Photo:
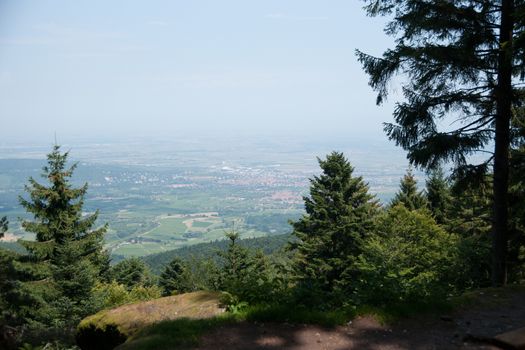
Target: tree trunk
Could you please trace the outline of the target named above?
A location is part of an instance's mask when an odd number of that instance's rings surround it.
[[[513,45],[512,41],[514,21],[512,17],[514,6],[514,0],[502,0],[501,18],[499,38],[498,77],[496,92],[496,114],[494,163],[492,233],[492,282],[493,286],[505,285],[507,281],[507,271],[508,219],[508,188],[509,166],[510,128],[512,93],[512,65]]]

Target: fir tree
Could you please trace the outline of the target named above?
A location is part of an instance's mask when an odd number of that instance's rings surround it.
[[[310,181],[310,197],[304,197],[306,213],[301,219],[293,223],[293,234],[298,239],[290,246],[296,249],[295,267],[299,280],[300,286],[306,291],[318,290],[333,296],[347,292],[352,289],[351,285],[356,276],[354,266],[355,259],[361,252],[363,239],[373,229],[373,217],[377,213],[378,203],[374,197],[368,193],[368,187],[361,177],[353,177],[353,168],[342,153],[332,152],[324,160],[318,159],[322,172],[321,176],[315,176]]]
[[[474,183],[460,179],[456,179],[451,188],[452,201],[450,210],[448,211],[447,220],[444,226],[448,232],[458,234],[459,238],[459,251],[462,262],[460,267],[463,271],[463,276],[458,283],[463,285],[462,289],[484,287],[490,286],[490,209],[492,204],[491,191],[491,178],[487,175],[483,180]]]
[[[399,204],[403,204],[407,209],[412,210],[416,210],[424,208],[428,205],[425,197],[417,188],[417,182],[412,173],[411,167],[409,168],[400,183],[400,189],[393,199],[390,205],[393,207]]]
[[[238,241],[240,237],[240,233],[232,229],[231,231],[224,233],[229,241],[228,247],[226,251],[217,253],[223,262],[220,277],[220,288],[226,291],[241,297],[245,296],[244,290],[246,286],[246,282],[252,262],[247,249],[239,245]]]
[[[176,257],[168,264],[163,272],[160,277],[159,284],[163,291],[164,296],[172,295],[174,293],[184,293],[192,290],[191,289],[187,268],[184,263],[181,259]]]
[[[452,200],[448,183],[445,178],[441,168],[433,170],[426,182],[426,197],[428,206],[434,217],[437,223],[441,225],[445,223],[450,207]]]
[[[1,218],[0,219],[0,238],[2,238],[3,237],[5,232],[7,231],[8,227],[8,222],[6,217],[5,216]]]
[[[50,185],[44,185],[31,178],[26,188],[30,199],[19,198],[21,205],[33,216],[33,220],[22,221],[22,227],[27,231],[35,234],[35,241],[18,241],[28,250],[28,255],[21,256],[11,263],[12,278],[9,296],[14,312],[22,322],[39,323],[47,327],[68,325],[94,310],[86,305],[91,304],[91,291],[96,280],[107,263],[107,253],[103,251],[103,236],[106,230],[105,226],[93,230],[99,212],[84,217],[82,211],[88,184],[76,189],[69,183],[77,164],[66,169],[68,153],[60,153],[60,146],[54,146],[53,150],[47,157],[47,165],[43,169],[42,177],[48,180]],[[60,325],[58,320],[65,322]]]
[[[386,27],[386,33],[396,38],[396,48],[386,50],[380,59],[357,51],[358,56],[370,78],[370,85],[378,92],[377,103],[382,103],[387,96],[390,82],[397,74],[407,77],[402,84],[405,101],[398,103],[394,112],[395,124],[386,124],[385,129],[389,137],[408,152],[408,157],[413,164],[426,168],[434,168],[441,162],[454,162],[455,172],[473,178],[472,174],[483,174],[492,167],[494,178],[493,184],[492,237],[492,283],[499,286],[506,283],[508,237],[508,226],[509,150],[515,134],[515,127],[511,122],[514,113],[522,105],[524,91],[522,84],[525,77],[525,43],[523,39],[525,31],[525,2],[521,0],[503,0],[499,1],[475,0],[436,1],[432,0],[365,0],[367,13],[372,16],[389,16],[391,20]],[[471,164],[468,156],[477,152],[485,152],[493,144],[494,150],[481,164]],[[459,123],[453,124],[450,119],[454,119]]]
[[[120,262],[111,268],[110,274],[111,278],[118,283],[126,286],[130,290],[136,286],[150,286],[154,284],[153,277],[149,269],[143,261],[136,257],[131,257]]]

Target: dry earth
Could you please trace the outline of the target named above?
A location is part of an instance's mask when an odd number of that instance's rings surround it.
[[[493,345],[481,344],[478,340],[489,339],[500,333],[525,326],[525,290],[521,288],[495,292],[489,290],[472,295],[470,304],[453,313],[445,315],[431,315],[399,320],[390,325],[383,325],[370,316],[357,318],[348,325],[330,329],[309,325],[246,323],[221,327],[205,335],[196,350],[221,350],[272,349],[295,350],[346,350],[350,349],[371,350],[465,349],[501,349]]]

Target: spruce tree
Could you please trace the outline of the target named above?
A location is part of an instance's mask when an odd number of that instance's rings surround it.
[[[187,268],[184,263],[180,258],[175,257],[166,267],[160,276],[159,285],[162,288],[164,296],[172,295],[174,293],[184,293],[190,291],[191,289]]]
[[[35,234],[35,241],[18,240],[29,252],[12,262],[12,286],[9,295],[14,312],[22,322],[39,323],[47,327],[73,326],[75,321],[93,311],[92,289],[95,281],[106,267],[108,262],[107,254],[103,249],[103,236],[106,231],[106,226],[94,229],[98,211],[91,215],[83,215],[84,198],[87,190],[87,184],[79,188],[74,188],[70,181],[77,164],[67,168],[68,153],[61,153],[59,146],[55,146],[47,158],[47,164],[43,169],[42,177],[48,181],[49,185],[44,185],[31,178],[25,188],[29,195],[29,200],[20,196],[20,204],[33,216],[33,220],[23,220],[22,227],[28,232]]]
[[[408,152],[408,157],[413,164],[426,168],[434,168],[441,162],[454,162],[455,172],[472,178],[472,174],[484,173],[492,168],[494,178],[492,192],[493,200],[492,217],[492,285],[506,284],[507,268],[508,226],[509,150],[515,136],[515,126],[510,121],[523,102],[523,81],[525,77],[525,39],[525,2],[521,0],[461,0],[445,1],[423,0],[364,0],[367,14],[371,16],[387,16],[392,18],[386,27],[386,33],[396,38],[396,48],[386,50],[381,57],[374,57],[358,51],[357,55],[370,77],[370,85],[378,92],[377,103],[382,103],[388,95],[390,82],[398,75],[403,77],[401,84],[405,99],[397,105],[394,111],[395,124],[386,124],[385,129],[389,137]],[[493,150],[482,163],[472,163],[470,155],[479,152],[488,152],[488,148],[494,146]]]
[[[144,261],[136,257],[131,257],[120,262],[111,268],[110,274],[111,278],[118,283],[126,286],[130,290],[136,286],[151,286],[154,284],[153,277],[149,269],[144,262]]]
[[[233,229],[225,233],[226,237],[229,241],[227,250],[218,252],[218,254],[222,261],[222,269],[220,274],[219,283],[221,289],[241,297],[245,297],[246,282],[249,276],[249,272],[253,262],[248,251],[245,247],[240,246],[238,242],[241,234]]]
[[[0,219],[0,238],[3,238],[5,232],[7,231],[8,227],[8,222],[6,217],[5,216],[1,218]]]
[[[351,291],[353,279],[357,278],[354,266],[357,257],[361,252],[363,240],[373,227],[373,219],[378,210],[378,202],[368,191],[368,186],[361,177],[353,177],[354,169],[342,153],[332,152],[323,160],[317,158],[323,173],[319,176],[314,176],[310,181],[310,196],[304,197],[306,213],[301,219],[293,223],[293,234],[297,239],[291,246],[296,249],[295,269],[299,279],[299,284],[305,291],[319,290],[323,294],[338,298],[343,294]]]
[[[441,225],[445,223],[452,200],[450,192],[450,188],[448,183],[444,176],[442,169],[439,167],[431,172],[429,177],[426,182],[426,197],[428,206],[434,217],[437,223]]]
[[[425,197],[422,192],[418,191],[417,182],[415,178],[412,173],[412,169],[409,168],[400,183],[400,189],[391,202],[391,207],[395,206],[399,204],[403,204],[407,209],[412,210],[416,210],[425,208],[427,206],[427,202]]]

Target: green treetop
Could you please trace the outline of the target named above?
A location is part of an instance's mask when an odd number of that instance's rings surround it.
[[[400,189],[391,202],[391,207],[395,206],[399,204],[403,204],[406,208],[410,210],[414,210],[421,209],[427,206],[427,202],[425,197],[417,188],[417,182],[412,173],[411,167],[409,168],[400,183]]]
[[[160,277],[159,285],[162,289],[165,296],[171,295],[174,293],[183,293],[191,291],[190,280],[187,268],[184,262],[180,258],[176,257],[166,266]]]
[[[371,230],[373,226],[373,218],[378,209],[378,203],[374,196],[368,194],[368,186],[360,177],[353,177],[353,168],[342,153],[332,152],[324,160],[318,159],[322,172],[321,176],[315,176],[310,181],[310,197],[304,197],[306,213],[301,219],[293,223],[293,234],[297,237],[297,241],[292,244],[292,248],[296,248],[296,256],[295,267],[301,283],[306,289],[319,289],[327,293],[337,293],[347,289],[351,289],[352,279],[355,278],[354,263],[356,258],[361,252],[361,247],[363,239]]]
[[[393,124],[386,124],[385,129],[389,137],[406,150],[411,163],[426,168],[434,168],[443,161],[453,163],[457,174],[472,178],[471,174],[480,174],[492,170],[494,177],[492,192],[493,201],[492,218],[492,284],[501,285],[507,282],[509,207],[509,150],[516,137],[516,125],[510,121],[523,104],[525,71],[525,2],[521,0],[454,0],[446,1],[424,0],[364,0],[366,13],[371,16],[386,16],[390,19],[384,31],[396,39],[395,47],[385,50],[382,57],[374,57],[358,51],[358,57],[370,78],[370,85],[378,92],[377,103],[382,103],[388,95],[390,83],[398,74],[403,77],[401,82],[404,99],[396,105]],[[468,156],[479,152],[488,156],[482,162],[472,163],[476,158]]]
[[[438,224],[442,224],[446,221],[448,212],[450,208],[452,200],[449,184],[445,178],[441,168],[433,170],[426,182],[426,197],[428,204],[428,206]]]
[[[108,266],[108,255],[103,249],[103,236],[106,231],[106,225],[93,230],[99,212],[84,217],[82,212],[87,185],[75,189],[70,182],[76,165],[66,168],[68,153],[60,153],[60,146],[55,146],[47,158],[47,164],[43,169],[42,177],[50,183],[41,184],[31,177],[28,184],[25,188],[29,195],[29,200],[20,196],[20,203],[33,216],[33,220],[23,220],[22,227],[27,231],[35,234],[35,241],[18,241],[28,250],[28,255],[22,256],[12,263],[13,279],[11,295],[13,306],[20,305],[19,310],[26,310],[19,315],[26,319],[36,320],[48,326],[52,323],[57,324],[57,318],[69,323],[92,311],[85,306],[91,303],[91,290],[95,280]],[[57,314],[51,319],[53,312]]]
[[[3,237],[5,232],[7,231],[8,227],[8,222],[6,217],[5,216],[1,218],[0,219],[0,238],[2,238]]]

